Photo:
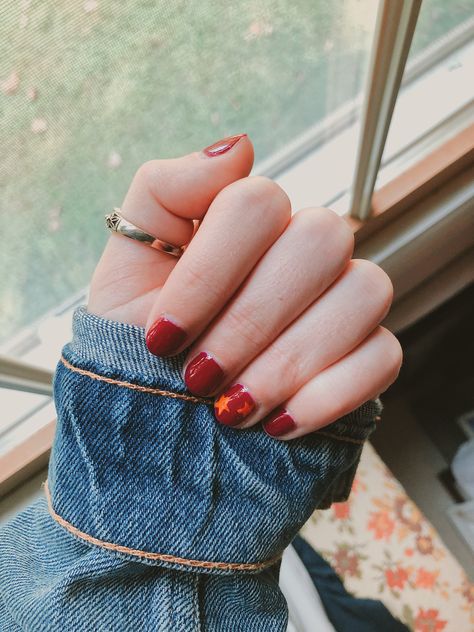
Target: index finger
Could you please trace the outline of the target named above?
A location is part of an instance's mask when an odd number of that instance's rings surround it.
[[[146,341],[149,350],[157,356],[174,355],[193,342],[237,290],[261,257],[286,228],[291,216],[291,207],[288,197],[278,185],[269,179],[259,176],[241,179],[229,185],[218,194],[209,209],[198,231],[161,290],[153,306],[148,319]]]

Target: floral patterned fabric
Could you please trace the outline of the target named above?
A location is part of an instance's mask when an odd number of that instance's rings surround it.
[[[366,444],[350,498],[347,502],[334,504],[326,511],[316,510],[300,533],[333,567],[342,579],[348,591],[358,597],[369,597],[381,600],[391,612],[415,632],[466,632],[474,630],[474,585],[469,583],[461,566],[444,545],[436,531],[410,499],[370,444]]]

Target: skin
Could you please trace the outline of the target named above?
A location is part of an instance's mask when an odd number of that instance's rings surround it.
[[[186,339],[180,349],[189,348],[185,366],[204,351],[217,361],[225,375],[211,396],[218,398],[230,385],[241,384],[250,393],[257,406],[236,428],[243,429],[265,420],[282,405],[295,423],[279,439],[292,439],[325,426],[386,390],[397,377],[403,357],[397,338],[380,324],[392,303],[393,287],[383,269],[368,261],[351,259],[355,240],[345,221],[327,208],[308,208],[292,216],[289,199],[281,188],[267,177],[248,177],[253,163],[253,147],[245,135],[229,151],[212,157],[201,151],[173,160],[156,160],[143,164],[135,176],[121,208],[124,216],[147,232],[175,245],[190,244],[179,260],[117,234],[112,233],[92,279],[88,310],[99,316],[145,327],[147,332],[163,314],[186,332]]]

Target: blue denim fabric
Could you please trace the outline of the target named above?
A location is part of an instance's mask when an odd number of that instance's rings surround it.
[[[62,350],[65,361],[86,375],[59,362],[54,381],[58,423],[48,477],[53,511],[81,534],[75,535],[52,519],[44,499],[27,509],[0,532],[0,630],[44,631],[120,630],[235,631],[285,631],[287,623],[287,608],[278,586],[279,561],[263,569],[198,566],[172,559],[151,559],[127,549],[205,562],[219,562],[233,565],[264,563],[280,555],[315,508],[347,498],[364,440],[373,430],[382,405],[373,400],[319,432],[290,442],[275,441],[258,428],[239,431],[216,424],[210,402],[188,401],[168,395],[153,394],[114,383],[118,381],[187,396],[181,376],[183,356],[163,360],[150,355],[145,346],[143,329],[95,317],[80,309],[75,312],[73,341]],[[103,543],[126,547],[128,552],[104,548]]]

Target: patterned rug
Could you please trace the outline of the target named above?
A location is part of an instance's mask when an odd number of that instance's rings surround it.
[[[443,543],[437,532],[407,495],[403,488],[388,469],[370,444],[366,444],[349,501],[335,504],[328,510],[315,512],[300,533],[333,567],[343,580],[347,590],[358,597],[369,597],[381,600],[391,612],[415,632],[467,632],[474,629],[474,585],[469,582],[461,566]]]

